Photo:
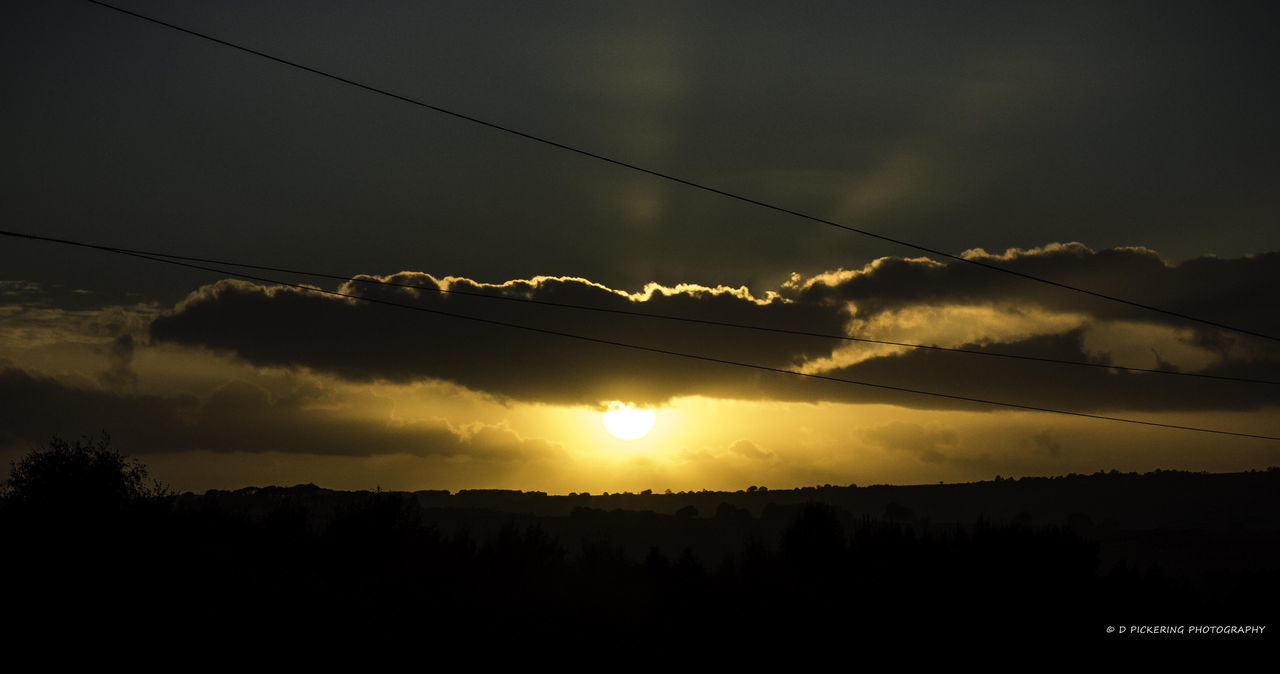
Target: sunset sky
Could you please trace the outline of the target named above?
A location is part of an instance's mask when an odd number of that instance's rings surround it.
[[[118,0],[122,7],[414,99],[804,213],[991,264],[1272,336],[1280,335],[1280,123],[1280,43],[1275,3],[899,2],[767,3],[271,2]],[[0,11],[3,229],[119,247],[252,263],[485,295],[1049,358],[1280,381],[1280,344],[1027,281],[647,176],[393,100],[77,0],[6,3]],[[1164,429],[984,405],[700,361],[427,313],[50,243],[5,238],[0,244],[0,459],[6,463],[52,437],[110,434],[114,445],[180,491],[310,482],[338,489],[511,488],[561,493],[932,482],[1165,468],[1229,471],[1280,465],[1280,442]],[[1021,361],[705,325],[260,271],[256,275],[406,305],[610,341],[858,381],[1047,408],[1278,437],[1280,386]],[[637,441],[614,439],[600,421],[612,400],[655,409],[654,430]]]

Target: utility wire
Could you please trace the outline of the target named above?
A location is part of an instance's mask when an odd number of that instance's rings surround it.
[[[1280,436],[1274,436],[1172,424],[1028,405],[855,380],[810,373],[641,345],[462,314],[377,298],[330,290],[173,259],[169,259],[118,249],[94,247],[99,250],[176,266],[199,270],[326,295],[497,326],[652,353],[819,380],[986,405],[1152,427],[1274,441],[1280,441]]]
[[[1063,289],[1226,330],[1279,342],[1279,337],[1217,322],[1087,289],[921,245],[837,222],[645,167],[441,107],[264,52],[97,0],[85,0],[90,3],[158,25],[361,89],[515,136],[724,197],[953,260]]]
[[[1151,368],[1142,368],[1082,361],[911,343],[852,336],[660,314],[629,310],[456,290],[427,285],[406,283],[247,263],[93,244],[66,239],[36,235],[0,229],[0,235],[67,245],[110,252],[136,254],[153,258],[161,258],[242,268],[374,285],[427,291],[445,295],[451,294],[479,298],[680,322],[791,335],[865,343],[934,351],[1104,369],[1256,384],[1280,385],[1280,381]]]

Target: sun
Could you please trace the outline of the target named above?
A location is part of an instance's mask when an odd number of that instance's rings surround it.
[[[619,401],[613,401],[602,415],[602,422],[606,430],[615,437],[622,440],[635,440],[643,437],[651,431],[656,421],[656,414],[651,408],[637,409],[633,403],[623,403]]]

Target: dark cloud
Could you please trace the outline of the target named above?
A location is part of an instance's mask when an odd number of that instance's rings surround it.
[[[1032,436],[1031,441],[1032,445],[1039,451],[1044,453],[1051,457],[1056,458],[1062,456],[1062,444],[1054,438],[1049,430],[1044,430]]]
[[[425,313],[416,314],[390,307],[286,288],[267,288],[239,282],[224,282],[198,290],[174,311],[151,325],[154,340],[231,351],[257,365],[301,365],[360,381],[381,380],[404,382],[427,378],[445,379],[504,398],[591,404],[612,400],[658,401],[680,394],[697,393],[727,397],[766,396],[757,373],[720,365]],[[828,355],[838,340],[743,332],[737,330],[355,283],[348,283],[343,291],[414,306],[544,329],[778,367],[796,367],[806,358]],[[456,289],[500,295],[839,334],[846,317],[829,307],[750,297],[744,290],[693,287],[669,290],[650,287],[642,302],[580,279],[539,279],[489,286],[466,280],[447,281]],[[393,282],[435,286],[439,281],[427,275],[403,273],[390,278]]]
[[[972,405],[883,389],[817,381],[627,349],[428,314],[293,289],[226,281],[202,288],[151,325],[153,340],[228,351],[256,365],[308,367],[358,381],[442,379],[508,399],[593,404],[615,399],[655,402],[681,395],[813,401],[881,402],[918,407],[947,407]],[[913,310],[981,307],[981,321],[963,327],[978,335],[965,348],[1107,364],[1127,364],[1124,340],[1101,328],[1125,324],[1139,342],[1158,343],[1206,373],[1280,379],[1280,356],[1255,341],[1210,336],[1207,330],[1188,331],[1172,319],[1134,313],[958,264],[886,258],[855,272],[836,272],[787,284],[784,297],[754,298],[743,289],[651,288],[633,297],[581,279],[545,278],[494,285],[403,272],[390,280],[493,294],[828,333],[868,334],[870,327]],[[825,375],[883,385],[1074,410],[1242,409],[1280,402],[1277,387],[1043,364],[921,350],[846,355],[847,341],[752,332],[348,282],[342,291],[414,306],[605,339],[779,368],[805,367]],[[1087,287],[1120,289],[1116,293],[1250,327],[1267,331],[1277,319],[1266,308],[1267,289],[1280,289],[1280,255],[1270,254],[1236,260],[1199,259],[1171,267],[1141,248],[1094,252],[1075,244],[1000,255],[1000,264]],[[1038,320],[1035,313],[1078,316],[1046,334],[1028,334],[1005,325]],[[1179,359],[1157,352],[1155,365],[1176,366]]]
[[[325,455],[362,456],[401,453],[419,456],[447,456],[479,461],[511,462],[553,458],[561,451],[558,445],[542,440],[523,438],[503,425],[453,426],[441,420],[398,422],[345,416],[332,410],[331,394],[315,387],[300,387],[291,394],[275,397],[257,385],[234,381],[217,388],[210,396],[129,394],[71,385],[0,362],[0,397],[7,401],[0,409],[0,428],[8,437],[33,445],[48,441],[50,432],[95,434],[104,430],[135,452],[198,450],[295,453]]]
[[[100,380],[109,387],[126,387],[137,383],[137,375],[132,369],[132,364],[135,346],[131,333],[118,336],[112,343],[108,352],[109,368],[100,375]]]
[[[824,375],[869,383],[1047,408],[1100,412],[1127,410],[1251,409],[1280,403],[1280,386],[1199,379],[1052,364],[1044,364],[924,350],[912,350],[905,353],[866,360],[851,366],[827,371]],[[822,391],[822,398],[858,402],[879,402],[913,407],[983,409],[969,403],[869,387],[844,386],[830,382]],[[964,346],[979,351],[1017,353],[1088,362],[1092,357],[1081,348],[1079,330],[1062,334],[1036,337],[1009,343]],[[1280,380],[1280,359],[1249,362],[1247,370],[1250,376]],[[781,380],[778,396],[799,399],[814,387]],[[1242,362],[1230,366],[1207,368],[1207,372],[1239,371],[1247,369]]]
[[[967,257],[1022,273],[1265,334],[1280,334],[1280,314],[1269,309],[1266,299],[1280,296],[1280,253],[1272,252],[1229,260],[1203,256],[1174,265],[1162,259],[1154,250],[1133,247],[1095,251],[1077,242],[1027,250],[1013,250],[998,255],[979,250],[966,252]],[[803,301],[848,301],[856,305],[858,318],[870,318],[879,313],[922,304],[980,304],[1014,308],[1041,307],[1058,311],[1083,313],[1102,320],[1132,320],[1195,328],[1195,323],[960,263],[942,264],[928,259],[883,258],[862,269],[833,272],[787,283],[788,295]]]

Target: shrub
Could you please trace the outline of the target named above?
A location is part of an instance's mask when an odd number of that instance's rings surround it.
[[[10,505],[23,509],[38,509],[46,512],[91,509],[99,512],[124,510],[138,501],[167,496],[169,491],[158,481],[148,482],[147,469],[138,461],[125,456],[110,447],[110,437],[104,434],[99,441],[84,438],[71,443],[54,436],[46,448],[36,448],[18,462],[11,462],[11,475],[5,483],[4,498]]]

